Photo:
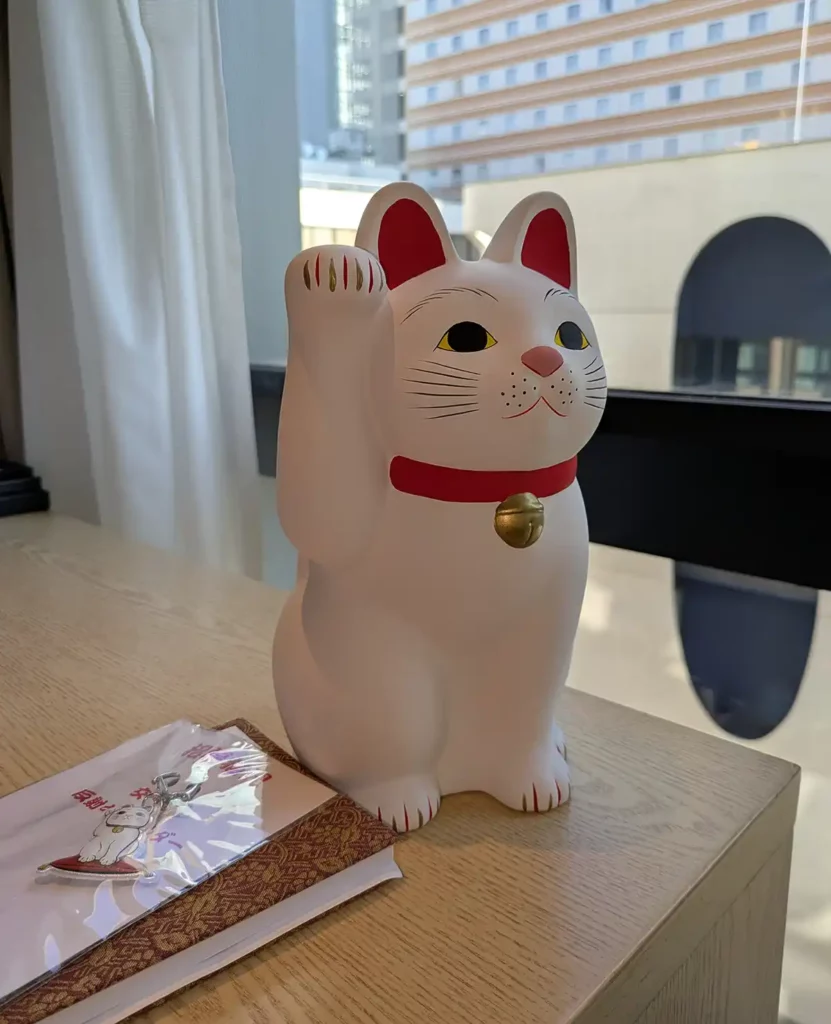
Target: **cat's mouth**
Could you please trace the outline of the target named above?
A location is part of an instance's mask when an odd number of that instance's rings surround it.
[[[557,416],[561,418],[566,418],[566,414],[558,412],[555,408],[551,406],[543,396],[540,396],[533,404],[526,409],[516,414],[502,417],[503,419],[510,420],[524,416],[536,409],[539,404],[542,403],[552,412]]]

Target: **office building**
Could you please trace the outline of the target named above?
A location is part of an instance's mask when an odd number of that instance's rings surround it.
[[[411,0],[407,9],[408,165],[412,179],[434,189],[474,182],[684,156],[831,137],[831,0],[692,3],[675,0],[584,0],[554,4],[540,0],[506,4],[498,0]]]

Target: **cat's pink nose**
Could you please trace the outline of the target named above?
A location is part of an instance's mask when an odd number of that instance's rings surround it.
[[[548,377],[561,368],[564,361],[562,356],[555,347],[542,345],[528,350],[521,356],[522,363],[533,372],[542,377]]]

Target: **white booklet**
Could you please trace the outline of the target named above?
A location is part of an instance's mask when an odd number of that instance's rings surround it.
[[[240,729],[209,730],[188,722],[178,722],[130,741],[88,762],[0,799],[0,1016],[14,1009],[21,1021],[48,1019],[68,1024],[119,1020],[388,878],[400,877],[390,845],[334,874],[166,958],[152,957],[152,965],[70,1004],[60,982],[62,972],[82,969],[83,955],[257,849],[336,798],[334,791],[269,755]],[[59,992],[57,1000],[38,1000],[42,985]],[[56,1013],[37,1015],[39,1005],[65,1006]]]

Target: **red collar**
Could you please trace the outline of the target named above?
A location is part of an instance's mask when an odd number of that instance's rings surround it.
[[[434,465],[396,456],[390,464],[389,473],[391,483],[397,491],[442,501],[464,503],[487,502],[501,502],[511,495],[529,492],[540,498],[549,497],[566,489],[576,478],[577,458],[542,469],[526,471],[489,471],[465,470]]]

